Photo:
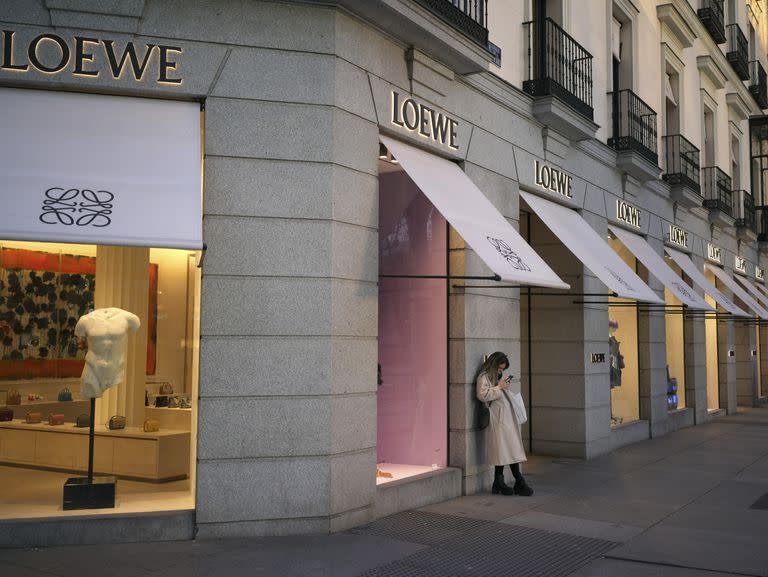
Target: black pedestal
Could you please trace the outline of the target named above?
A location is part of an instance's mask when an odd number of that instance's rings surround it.
[[[68,478],[64,485],[63,496],[63,510],[110,508],[115,508],[115,491],[117,479],[113,476],[95,476],[91,479],[84,477]]]

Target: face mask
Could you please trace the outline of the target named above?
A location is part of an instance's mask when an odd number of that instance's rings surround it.
[[[499,379],[501,379],[503,375],[503,371],[499,371],[497,377]]]

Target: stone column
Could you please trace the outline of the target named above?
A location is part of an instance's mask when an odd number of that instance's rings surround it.
[[[686,315],[684,319],[685,351],[685,394],[686,407],[692,408],[695,412],[695,423],[704,423],[708,418],[707,395],[706,347],[706,334],[705,321],[702,316]]]
[[[125,377],[123,382],[107,391],[96,403],[96,423],[104,423],[113,415],[125,415],[128,426],[140,426],[144,419],[144,410],[147,350],[147,328],[149,273],[149,248],[98,246],[96,260],[96,286],[94,298],[95,308],[116,307],[130,312],[138,316],[141,322],[139,331],[129,334],[126,354]]]

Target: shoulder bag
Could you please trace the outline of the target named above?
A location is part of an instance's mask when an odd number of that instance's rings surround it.
[[[60,425],[64,425],[64,414],[60,413],[49,413],[49,425],[53,426]]]
[[[26,423],[31,424],[41,423],[43,418],[42,412],[26,412]]]
[[[10,389],[7,394],[6,405],[21,405],[21,396],[18,390],[14,389]]]
[[[0,408],[0,422],[8,422],[13,420],[14,413],[13,409],[5,407],[6,408]]]
[[[59,391],[57,400],[60,402],[68,402],[73,400],[72,394],[69,388],[64,388]]]
[[[146,419],[143,424],[143,428],[144,432],[156,432],[160,430],[160,424],[159,420],[155,419]]]
[[[79,428],[83,428],[90,427],[90,415],[86,414],[79,414],[76,419],[75,427]]]
[[[126,416],[115,415],[109,418],[108,425],[108,429],[113,430],[124,429],[126,426]]]
[[[518,424],[521,425],[527,421],[527,413],[522,396],[519,392],[510,392],[504,391],[513,409]]]

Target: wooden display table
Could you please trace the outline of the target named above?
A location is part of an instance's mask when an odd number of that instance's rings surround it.
[[[89,400],[58,401],[54,399],[50,400],[31,401],[23,400],[21,405],[12,405],[8,406],[14,411],[14,418],[24,420],[27,412],[41,412],[46,421],[49,413],[60,413],[65,415],[65,421],[75,421],[78,415],[90,413]]]
[[[95,427],[94,454],[94,471],[100,474],[111,474],[119,477],[162,482],[187,478],[189,473],[190,447],[190,432],[177,430],[162,430],[152,433],[146,433],[139,427],[130,427],[120,430],[110,430],[98,423]],[[88,428],[77,428],[70,423],[53,427],[45,423],[30,424],[17,420],[0,423],[0,463],[29,467],[79,472],[88,471]]]

